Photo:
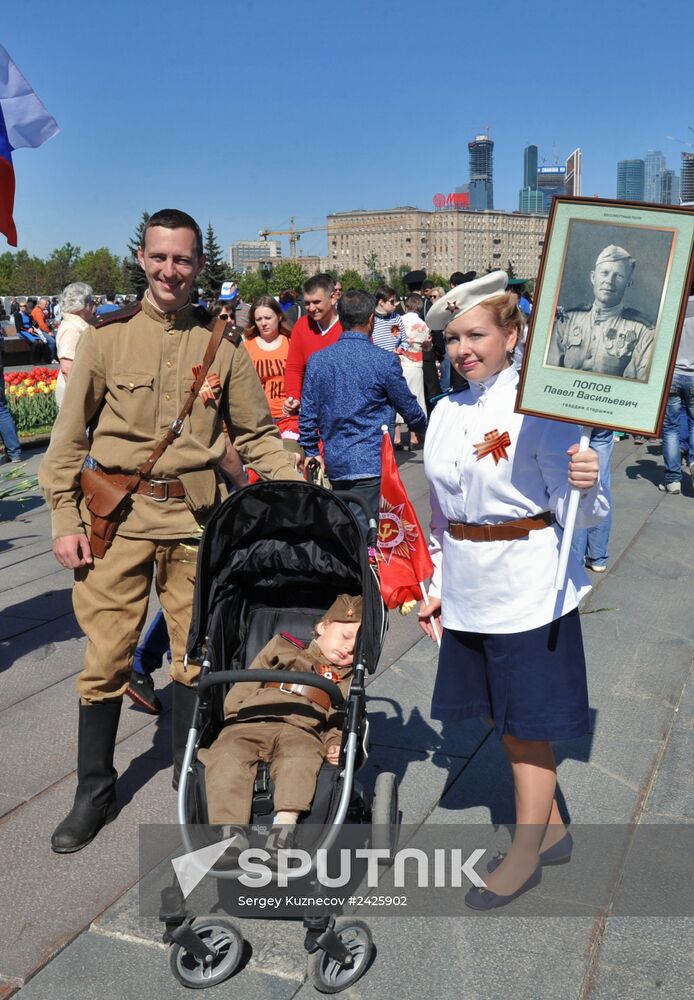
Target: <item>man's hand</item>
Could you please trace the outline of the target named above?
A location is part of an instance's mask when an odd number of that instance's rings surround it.
[[[590,447],[585,451],[579,451],[579,444],[574,444],[569,448],[567,453],[570,457],[568,472],[568,481],[572,487],[582,490],[589,490],[596,484],[599,474],[599,461],[597,453]]]
[[[282,405],[282,409],[285,416],[289,417],[298,414],[300,407],[300,401],[290,396],[285,399]]]
[[[83,534],[77,534],[56,538],[53,543],[53,553],[60,565],[68,569],[75,569],[93,564],[93,558],[87,536]]]
[[[340,745],[338,744],[332,744],[327,750],[326,754],[326,758],[327,762],[333,765],[337,765],[339,763]]]

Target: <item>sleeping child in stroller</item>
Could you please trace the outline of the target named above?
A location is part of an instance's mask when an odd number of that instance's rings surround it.
[[[241,826],[250,822],[256,767],[259,761],[268,761],[274,786],[275,817],[266,846],[271,851],[293,846],[295,825],[301,814],[309,811],[315,792],[318,773],[325,759],[336,766],[339,759],[341,732],[327,693],[316,687],[276,683],[239,683],[231,688],[224,702],[225,727],[210,748],[198,753],[205,766],[209,823],[222,826],[223,837],[233,840],[227,853],[232,855],[246,848],[248,843]],[[347,694],[353,665],[355,642],[362,615],[362,598],[342,594],[314,626],[314,637],[308,646],[286,632],[273,637],[253,661],[250,669],[278,669],[314,673],[332,680]]]

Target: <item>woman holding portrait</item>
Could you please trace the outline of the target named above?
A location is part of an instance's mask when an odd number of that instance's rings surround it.
[[[481,716],[489,718],[510,762],[515,788],[516,829],[509,853],[489,863],[485,889],[472,888],[464,900],[469,907],[485,910],[501,907],[540,882],[543,865],[561,863],[571,856],[571,836],[565,829],[555,801],[556,767],[550,741],[582,737],[589,729],[587,684],[578,603],[590,588],[583,567],[571,556],[563,589],[553,588],[570,488],[581,490],[577,526],[588,527],[606,515],[610,504],[599,483],[597,455],[590,449],[580,453],[576,426],[521,414],[514,410],[518,376],[511,359],[525,322],[513,296],[506,292],[507,275],[500,270],[450,290],[426,314],[429,328],[443,330],[451,366],[470,383],[468,388],[442,399],[433,413],[426,438],[424,464],[431,491],[432,531],[430,549],[435,568],[428,601],[418,614],[424,631],[433,637],[441,624],[443,633],[431,715],[448,723]]]

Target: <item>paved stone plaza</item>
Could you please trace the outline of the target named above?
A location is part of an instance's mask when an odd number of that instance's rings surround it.
[[[74,686],[84,644],[70,607],[71,577],[52,558],[48,512],[38,498],[23,505],[3,504],[0,530],[0,851],[4,860],[0,906],[0,998],[16,994],[24,1000],[167,1000],[191,995],[172,978],[159,923],[137,917],[138,824],[175,822],[175,798],[170,785],[169,691],[164,670],[156,674],[165,710],[157,719],[124,704],[116,754],[120,816],[87,848],[75,855],[55,856],[48,847],[51,830],[71,806],[75,783],[77,700]],[[694,686],[691,679],[694,626],[691,579],[694,488],[686,476],[682,497],[663,495],[655,488],[663,472],[659,444],[636,447],[630,439],[615,444],[613,482],[615,511],[609,571],[595,581],[583,615],[594,726],[590,737],[557,746],[560,784],[573,824],[691,824],[694,819]],[[499,914],[445,918],[367,916],[378,951],[372,968],[346,996],[364,998],[460,997],[466,1000],[684,999],[694,981],[691,917],[515,916],[513,904]],[[372,754],[360,777],[368,787],[380,769],[397,773],[403,822],[411,825],[504,823],[513,791],[499,746],[480,721],[442,729],[428,715],[435,668],[435,647],[420,634],[415,617],[393,614],[378,673],[369,683]],[[319,995],[307,981],[301,923],[247,920],[241,928],[253,951],[232,980],[210,990],[208,996],[276,1000]],[[420,452],[402,459],[402,477],[424,523],[428,506]],[[546,871],[537,897],[548,901],[560,894],[571,865]],[[692,850],[682,852],[682,880],[692,879]],[[29,452],[28,469],[35,472],[41,454]]]

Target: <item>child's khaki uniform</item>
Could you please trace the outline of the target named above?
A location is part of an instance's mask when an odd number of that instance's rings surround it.
[[[261,760],[270,761],[270,773],[275,785],[274,802],[276,811],[309,811],[315,792],[317,776],[329,746],[340,741],[341,729],[326,692],[314,687],[304,687],[301,693],[289,691],[285,682],[282,687],[266,684],[244,683],[233,686],[225,700],[225,718],[234,721],[222,731],[212,747],[199,753],[199,757],[205,765],[209,823],[244,825],[250,821],[256,765]],[[314,639],[306,649],[285,634],[276,636],[263,648],[251,665],[251,669],[280,669],[319,674],[335,681],[346,696],[353,666],[339,667],[325,663],[325,656]]]

